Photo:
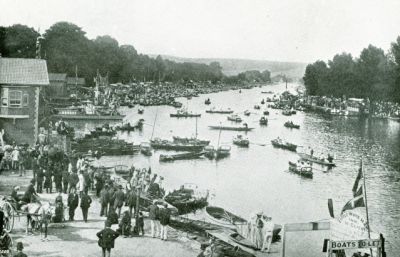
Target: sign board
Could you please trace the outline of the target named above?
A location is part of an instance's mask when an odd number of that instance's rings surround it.
[[[364,240],[354,240],[336,241],[332,241],[330,242],[332,251],[333,250],[346,249],[353,249],[372,248],[377,248],[381,247],[381,243],[380,239],[374,239],[376,240],[370,239],[366,239]]]
[[[366,219],[364,212],[365,212],[365,208],[358,208],[364,210],[357,210],[357,209],[349,211],[344,212],[338,219],[332,219],[330,229],[331,227],[331,240],[335,241],[337,240],[341,241],[342,240],[357,240],[361,239],[368,238],[368,227]]]

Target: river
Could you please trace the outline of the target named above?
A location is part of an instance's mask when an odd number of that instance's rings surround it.
[[[220,108],[230,108],[239,113],[249,125],[256,128],[246,135],[252,143],[249,148],[239,148],[231,144],[233,138],[239,132],[229,131],[221,131],[220,143],[228,143],[232,145],[231,156],[218,162],[205,159],[176,161],[172,163],[159,163],[159,155],[164,151],[158,151],[149,158],[142,155],[114,157],[103,157],[95,163],[108,166],[116,164],[136,165],[135,167],[152,167],[152,170],[165,178],[165,186],[168,191],[186,183],[194,183],[203,189],[209,189],[212,195],[210,203],[223,207],[246,218],[251,212],[262,210],[278,223],[306,222],[328,219],[327,198],[333,199],[336,214],[338,214],[345,203],[352,198],[352,187],[362,157],[364,165],[371,227],[373,231],[383,233],[387,240],[388,257],[400,252],[400,123],[394,121],[374,120],[362,118],[328,117],[313,113],[300,112],[290,117],[282,116],[279,110],[270,110],[269,125],[261,127],[258,123],[265,105],[259,110],[254,110],[253,106],[269,95],[260,93],[264,91],[282,92],[286,87],[282,84],[244,90],[240,94],[237,90],[204,95],[191,99],[178,99],[190,110],[201,113],[201,117],[197,121],[198,138],[211,140],[212,145],[217,145],[219,130],[209,130],[208,125],[229,124],[225,115],[205,113],[205,110],[213,106]],[[175,108],[167,106],[146,107],[143,115],[137,114],[137,107],[131,109],[123,107],[120,111],[127,115],[125,119],[134,122],[143,117],[146,123],[142,132],[120,133],[118,137],[137,144],[150,138],[153,131],[152,126],[155,120],[154,137],[171,139],[173,135],[186,136],[194,136],[196,129],[196,118],[170,118],[168,114],[175,112]],[[302,150],[310,146],[317,153],[334,153],[338,166],[329,171],[315,165],[314,179],[304,179],[287,171],[289,160],[297,161],[298,154],[271,147],[270,140],[279,137],[299,145]],[[289,119],[302,126],[298,129],[286,129],[282,124]],[[247,117],[243,115],[243,111],[248,109],[253,113]],[[211,105],[207,106],[203,103],[207,98],[211,98]],[[81,124],[77,128],[92,127],[93,124]],[[289,89],[293,90],[297,86],[289,83]]]

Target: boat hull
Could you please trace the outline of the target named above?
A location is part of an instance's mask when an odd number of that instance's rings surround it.
[[[210,129],[223,130],[240,131],[250,131],[254,129],[254,128],[239,127],[235,127],[219,126],[209,126]]]
[[[301,158],[301,159],[315,163],[320,165],[333,167],[337,165],[336,164],[332,162],[327,161],[314,157],[313,157],[310,155],[302,153],[299,153],[299,155]]]

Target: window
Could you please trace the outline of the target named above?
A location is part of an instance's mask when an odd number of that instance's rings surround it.
[[[22,103],[23,106],[26,107],[28,106],[29,100],[29,95],[25,93],[23,96]]]
[[[12,107],[21,107],[22,99],[22,92],[20,91],[9,91],[9,106]]]

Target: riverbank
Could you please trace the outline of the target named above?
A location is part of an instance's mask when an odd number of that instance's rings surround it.
[[[49,241],[42,241],[41,236],[37,233],[30,235],[25,235],[25,226],[26,216],[16,217],[14,229],[11,235],[15,247],[17,242],[23,242],[24,246],[24,252],[29,256],[45,256],[49,257],[56,256],[66,257],[75,256],[101,256],[101,250],[98,246],[96,233],[104,228],[104,224],[105,218],[99,216],[100,210],[100,205],[98,199],[90,193],[93,200],[92,206],[89,210],[88,223],[83,223],[81,209],[77,207],[75,216],[77,221],[61,223],[53,223],[49,225],[48,237]],[[168,232],[168,241],[163,241],[149,236],[150,232],[149,222],[145,218],[145,236],[141,237],[123,238],[122,236],[116,239],[115,247],[112,251],[113,256],[138,256],[148,257],[165,256],[166,252],[169,256],[184,257],[196,256],[200,251],[200,243],[189,238],[187,233],[170,228]],[[32,178],[32,173],[28,171],[27,176],[20,177],[16,174],[6,172],[0,175],[0,195],[9,195],[13,186],[21,186],[20,192],[24,191]],[[39,194],[42,200],[53,202],[57,194],[45,194]],[[67,195],[63,194],[64,206],[67,202]],[[68,210],[64,211],[67,219]],[[113,225],[113,229],[117,229],[117,225]]]

